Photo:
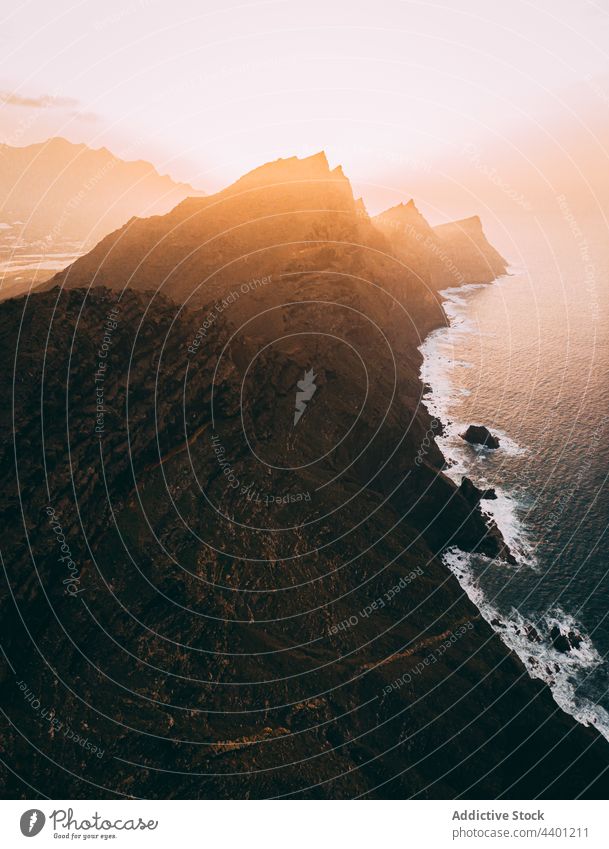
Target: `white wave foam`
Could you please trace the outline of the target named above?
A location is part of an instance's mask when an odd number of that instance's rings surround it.
[[[542,680],[549,686],[554,699],[560,708],[585,726],[594,725],[609,741],[609,714],[604,708],[578,695],[576,691],[578,680],[602,664],[602,658],[577,621],[559,607],[540,615],[535,622],[525,618],[513,607],[507,616],[501,613],[488,601],[474,575],[471,564],[474,556],[466,553],[457,548],[452,548],[444,554],[443,560],[486,621],[500,637],[507,647],[516,653],[524,665],[530,677]],[[565,652],[558,650],[554,644],[556,633],[555,628],[564,639],[575,633],[574,646]],[[488,560],[480,555],[474,555],[481,561]]]
[[[450,324],[429,334],[420,347],[423,358],[420,374],[421,380],[431,389],[423,395],[423,402],[431,415],[443,423],[443,432],[436,441],[448,465],[447,474],[457,485],[465,475],[482,488],[494,487],[498,499],[482,501],[483,513],[494,521],[512,552],[519,566],[537,567],[534,548],[518,515],[520,504],[514,495],[486,480],[483,467],[489,458],[495,455],[495,450],[467,443],[461,436],[472,422],[459,421],[454,413],[460,399],[469,396],[469,390],[454,385],[453,372],[465,362],[455,357],[455,334],[474,332],[473,324],[466,317],[469,300],[463,294],[485,288],[489,284],[472,284],[446,289],[440,293],[445,300],[444,305]],[[499,437],[501,457],[515,457],[527,452],[503,430],[493,427],[493,432]]]
[[[480,330],[467,316],[468,300],[463,294],[482,287],[486,284],[475,284],[441,291],[449,326],[431,332],[420,348],[423,358],[420,377],[431,388],[422,398],[430,414],[442,422],[444,432],[435,439],[448,465],[446,474],[458,484],[465,474],[483,489],[494,485],[497,499],[481,501],[482,512],[495,522],[520,567],[535,568],[537,564],[533,548],[518,514],[522,499],[485,479],[483,467],[494,454],[494,450],[468,444],[460,437],[468,425],[458,420],[453,411],[461,396],[454,384],[453,372],[462,362],[453,356],[459,337],[465,334],[481,334]],[[551,689],[554,699],[560,707],[584,725],[594,724],[609,741],[609,713],[591,701],[582,698],[576,693],[577,679],[599,666],[602,660],[589,638],[583,637],[580,643],[566,652],[558,651],[550,636],[553,627],[563,636],[571,631],[581,635],[581,629],[574,619],[559,608],[540,616],[537,627],[513,608],[507,616],[502,616],[485,597],[471,570],[472,555],[453,549],[445,554],[445,561],[471,600],[508,647],[519,656],[531,677],[543,680]],[[519,456],[527,452],[504,432],[492,427],[499,438],[501,456]],[[509,281],[509,276],[498,280],[502,285]]]
[[[534,547],[523,525],[518,516],[518,504],[512,496],[500,487],[495,487],[496,499],[492,500],[486,499],[480,502],[482,513],[496,524],[515,559],[518,567],[538,568]]]
[[[441,399],[436,399],[437,417],[444,423],[444,433],[436,438],[436,442],[448,464],[445,474],[458,486],[465,475],[482,489],[493,488],[496,494],[496,499],[483,499],[480,504],[483,514],[494,521],[515,558],[519,567],[534,569],[538,567],[534,546],[528,535],[526,527],[519,518],[519,512],[523,506],[523,499],[504,489],[493,480],[488,478],[483,467],[489,457],[494,455],[495,451],[479,446],[471,446],[461,438],[460,434],[464,432],[465,424],[457,422],[445,422],[440,413]],[[502,431],[497,431],[501,446],[500,450],[515,456],[523,454],[524,450],[504,435]],[[435,406],[431,404],[429,408],[431,413]]]

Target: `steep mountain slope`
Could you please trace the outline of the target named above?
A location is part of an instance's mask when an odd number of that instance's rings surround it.
[[[2,627],[3,747],[5,795],[64,798],[131,797],[409,797],[438,798],[603,796],[609,748],[602,736],[559,711],[547,687],[532,679],[478,613],[440,558],[453,544],[491,558],[510,557],[496,528],[486,525],[477,502],[447,478],[433,436],[438,426],[421,404],[419,343],[443,319],[429,270],[422,274],[369,219],[344,176],[319,155],[306,160],[281,160],[254,172],[213,198],[186,200],[166,216],[132,221],[55,279],[50,289],[0,305],[1,383],[7,403],[0,414],[3,589],[0,605]]]
[[[198,193],[190,185],[175,182],[167,176],[160,176],[151,164],[143,161],[126,162],[114,156],[105,148],[94,150],[83,144],[73,144],[61,138],[52,138],[45,142],[24,147],[0,146],[0,221],[10,224],[18,222],[14,234],[30,240],[43,239],[51,246],[60,240],[70,239],[91,246],[109,232],[121,226],[135,214],[151,215],[166,212],[187,196]]]
[[[6,406],[1,417],[2,552],[6,570],[2,602],[2,659],[3,723],[4,794],[13,796],[260,797],[294,794],[304,797],[455,797],[600,795],[609,757],[606,741],[560,712],[544,686],[529,679],[518,660],[505,649],[437,557],[446,544],[498,553],[502,543],[440,471],[442,460],[432,443],[421,466],[416,461],[431,423],[408,390],[409,368],[399,364],[395,393],[390,358],[371,323],[354,324],[349,309],[369,297],[364,282],[339,290],[330,278],[317,283],[314,294],[326,305],[283,309],[281,340],[263,350],[263,326],[227,346],[230,330],[219,318],[193,356],[187,352],[203,316],[182,310],[165,298],[127,290],[120,299],[106,288],[47,293],[4,303],[0,315],[5,398],[13,395],[14,420]],[[315,369],[317,389],[296,430],[293,425],[295,383],[309,366]],[[369,395],[358,358],[344,345],[349,340],[367,360]],[[294,296],[301,300],[311,283],[303,280]],[[303,333],[316,333],[316,346],[305,343]]]
[[[154,289],[193,308],[211,303],[238,283],[274,276],[273,292],[287,275],[301,271],[330,270],[369,278],[404,305],[424,339],[429,318],[435,323],[441,315],[435,292],[439,288],[464,282],[485,282],[506,271],[503,261],[489,265],[489,258],[499,257],[480,232],[466,242],[459,226],[436,234],[410,201],[370,220],[361,201],[354,199],[350,184],[340,168],[330,169],[324,152],[304,159],[281,159],[259,167],[216,195],[200,198],[187,198],[167,215],[144,219],[134,218],[46,284],[73,287],[104,285],[113,288]],[[263,287],[253,297],[261,305],[267,302],[269,287]],[[230,312],[230,320],[243,318],[238,304]]]
[[[434,232],[447,256],[463,275],[463,283],[483,283],[490,282],[506,272],[506,261],[487,240],[484,234],[481,221],[477,215],[469,218],[434,227]]]
[[[73,287],[85,285],[103,285],[118,289],[127,285],[136,289],[157,289],[176,300],[195,305],[212,301],[215,295],[238,281],[267,276],[277,268],[293,270],[308,266],[311,252],[324,245],[325,265],[332,262],[335,241],[340,244],[343,260],[349,245],[369,244],[382,246],[383,239],[368,221],[357,215],[350,184],[339,167],[331,172],[324,153],[301,160],[294,158],[270,163],[248,174],[226,189],[212,196],[185,200],[167,215],[150,219],[134,219],[121,229],[107,237],[89,253],[56,277],[53,283]]]
[[[487,283],[506,273],[506,262],[485,237],[480,220],[477,216],[432,228],[414,205],[412,199],[406,204],[400,204],[374,217],[374,223],[386,236],[393,252],[412,268],[414,272],[435,289],[472,283]]]

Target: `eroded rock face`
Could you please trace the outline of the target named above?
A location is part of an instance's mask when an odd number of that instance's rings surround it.
[[[6,587],[0,601],[2,636],[6,714],[21,716],[21,727],[2,725],[3,751],[13,770],[4,777],[8,797],[32,793],[16,776],[31,775],[42,794],[59,798],[123,795],[154,798],[321,797],[511,797],[601,795],[609,748],[597,733],[559,712],[547,688],[530,678],[479,614],[441,560],[451,545],[493,557],[509,556],[500,535],[466,493],[445,476],[419,379],[421,336],[443,321],[437,303],[395,257],[372,246],[387,243],[352,200],[344,176],[317,156],[305,165],[306,192],[284,162],[268,195],[269,173],[256,173],[213,202],[190,200],[165,218],[133,223],[99,250],[55,280],[68,285],[0,306],[0,390],[11,402],[0,409],[0,499]],[[92,756],[24,707],[23,688],[104,752]],[[72,566],[61,560],[56,528],[61,530]],[[223,249],[214,254],[214,227]],[[281,224],[267,223],[274,209]]]
[[[440,243],[441,255],[446,266],[454,266],[461,278],[461,283],[484,283],[489,282],[506,273],[507,262],[488,241],[483,231],[481,220],[477,215],[469,218],[434,227],[433,230]]]
[[[499,448],[500,442],[497,436],[493,434],[484,426],[474,425],[470,425],[465,432],[461,435],[463,439],[471,444],[480,445],[487,448],[494,449]]]
[[[376,216],[373,220],[375,224],[385,235],[394,251],[433,290],[473,283],[487,283],[506,273],[506,262],[487,240],[480,219],[476,216],[432,228],[416,207],[411,199],[407,204],[401,203]]]
[[[552,794],[597,793],[595,779],[609,764],[606,742],[559,711],[542,683],[530,679],[474,608],[438,556],[449,545],[502,555],[502,541],[463,492],[441,473],[442,457],[432,447],[421,467],[414,462],[430,424],[424,409],[408,391],[409,359],[401,360],[398,394],[373,326],[354,325],[345,306],[366,296],[357,284],[342,293],[342,309],[327,304],[310,315],[292,307],[283,312],[285,342],[261,352],[264,324],[228,346],[230,330],[220,318],[190,355],[188,349],[207,312],[190,312],[155,294],[124,291],[118,314],[116,293],[102,288],[49,293],[6,303],[0,311],[2,357],[15,365],[0,375],[4,397],[14,397],[15,432],[10,409],[3,407],[0,462],[3,547],[10,591],[0,601],[4,648],[16,673],[4,668],[5,710],[24,719],[20,731],[40,748],[34,751],[11,726],[2,727],[4,750],[17,774],[35,774],[37,787],[48,796],[79,798],[115,793],[148,797],[351,797],[362,793],[398,799],[422,792],[435,797],[528,797],[549,785]],[[320,330],[326,320],[339,338],[351,330],[362,350],[372,351],[368,401],[359,362],[331,337],[320,338],[314,353],[294,333],[305,321]],[[101,756],[67,740],[33,711],[23,712],[23,688],[101,750]],[[295,428],[293,422],[297,383],[311,367],[318,387]],[[104,382],[95,384],[101,340],[110,335]],[[76,571],[59,559],[55,528],[60,527]],[[5,791],[17,797],[27,792],[12,773],[5,778]],[[98,419],[95,386],[103,385],[104,419]],[[382,420],[386,417],[364,458],[356,456]],[[527,740],[526,750],[513,760],[514,736]],[[324,460],[324,447],[343,443]],[[361,407],[359,423],[345,435]],[[117,316],[108,335],[108,314]],[[264,463],[252,462],[252,448]]]
[[[495,500],[497,496],[494,488],[482,489],[478,487],[467,477],[463,477],[462,481],[459,487],[464,496],[471,504],[476,505],[482,500]]]

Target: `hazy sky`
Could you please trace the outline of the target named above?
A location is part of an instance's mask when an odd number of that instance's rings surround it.
[[[584,0],[459,0],[441,3],[385,0],[281,0],[235,3],[228,0],[115,0],[75,2],[34,0],[16,3],[0,15],[0,136],[8,143],[21,145],[57,134],[98,147],[104,145],[122,156],[151,159],[160,170],[212,191],[264,161],[281,156],[309,154],[323,148],[334,165],[340,163],[369,199],[403,191],[402,180],[423,184],[437,166],[459,163],[466,169],[490,168],[480,151],[500,151],[504,162],[530,156],[529,150],[560,149],[562,133],[588,136],[606,129],[609,110],[609,3]],[[514,193],[510,169],[498,178]]]

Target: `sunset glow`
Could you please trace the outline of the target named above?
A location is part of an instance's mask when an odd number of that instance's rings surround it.
[[[25,837],[144,840],[148,849],[209,844],[271,849],[484,846],[608,847],[609,702],[609,0],[18,0],[0,14],[0,734],[0,825],[9,842]],[[292,806],[256,807],[269,801],[384,801],[388,807],[324,805],[296,820]]]
[[[556,129],[567,115],[573,121],[595,119],[602,95],[609,96],[607,47],[609,43],[607,18],[590,3],[558,2],[491,4],[478,0],[460,3],[387,2],[380,11],[370,2],[260,2],[239,4],[180,2],[170,4],[148,0],[79,5],[73,8],[34,0],[7,12],[1,26],[3,46],[1,81],[6,105],[0,110],[0,132],[8,144],[27,144],[57,134],[95,147],[106,146],[121,157],[150,159],[161,171],[213,191],[263,161],[286,155],[307,155],[324,148],[331,162],[342,164],[356,182],[393,186],[434,163],[453,162],[467,143],[500,147],[514,134],[526,144],[542,116]],[[367,191],[372,199],[379,190],[369,185]]]

